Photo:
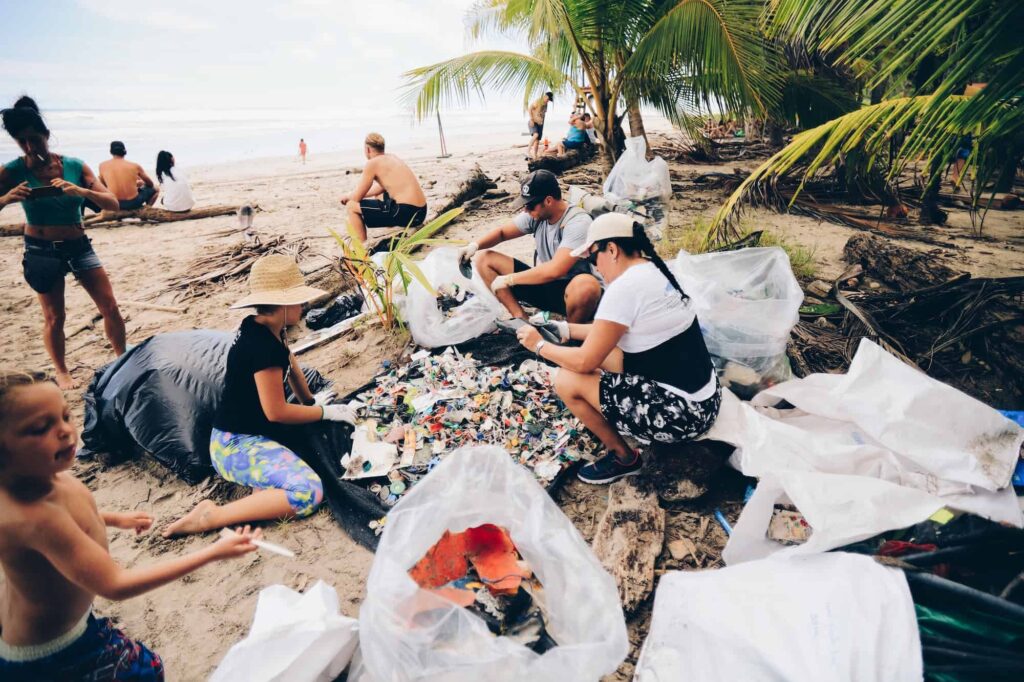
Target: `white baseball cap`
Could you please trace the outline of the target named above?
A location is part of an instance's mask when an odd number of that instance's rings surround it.
[[[617,238],[632,238],[634,234],[633,230],[634,220],[629,215],[612,212],[604,214],[593,220],[588,229],[585,243],[570,253],[574,258],[586,258],[592,245],[596,242]]]

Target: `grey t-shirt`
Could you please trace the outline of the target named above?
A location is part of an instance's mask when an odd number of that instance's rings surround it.
[[[558,222],[536,221],[524,212],[517,215],[513,221],[517,228],[525,234],[532,234],[536,242],[537,264],[546,263],[553,259],[559,248],[576,249],[586,242],[587,231],[592,221],[591,215],[576,206],[570,206]],[[579,274],[592,274],[589,264],[583,259],[577,259],[571,270],[563,279],[570,279]]]

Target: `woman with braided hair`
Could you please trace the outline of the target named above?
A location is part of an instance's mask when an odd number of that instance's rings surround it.
[[[555,390],[568,407],[604,444],[608,454],[581,469],[578,478],[589,483],[607,483],[640,472],[641,456],[626,443],[624,435],[646,442],[674,443],[695,439],[708,431],[717,417],[722,393],[690,300],[654,248],[641,225],[623,214],[611,213],[596,218],[589,228],[585,244],[571,254],[577,258],[586,257],[608,284],[592,324],[556,323],[562,341],[575,340],[584,342],[577,348],[545,342],[535,328],[526,325],[518,331],[521,344],[559,367],[553,379]]]

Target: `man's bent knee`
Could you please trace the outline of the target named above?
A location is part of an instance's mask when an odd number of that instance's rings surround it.
[[[602,296],[602,289],[597,279],[590,275],[582,274],[575,277],[571,280],[565,291],[565,302],[567,314],[569,321],[578,323],[590,321],[593,317]]]

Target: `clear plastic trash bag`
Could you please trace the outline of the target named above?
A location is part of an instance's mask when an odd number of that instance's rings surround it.
[[[437,299],[415,279],[409,284],[408,294],[402,304],[402,314],[408,325],[414,341],[422,347],[433,348],[459,344],[495,330],[495,320],[504,312],[504,308],[484,283],[474,268],[471,279],[466,278],[460,270],[457,256],[458,250],[450,246],[433,250],[419,265],[427,280],[439,291],[462,297],[461,303],[447,311],[443,310]]]
[[[676,259],[674,270],[684,290],[693,300],[705,341],[724,385],[742,398],[749,398],[761,390],[793,377],[786,353],[790,332],[797,322],[804,294],[792,271],[787,253],[779,247],[757,247],[725,252],[690,255],[683,250]]]
[[[603,190],[606,196],[638,202],[658,198],[666,202],[670,199],[672,191],[668,164],[662,157],[656,157],[648,162],[646,158],[646,140],[642,136],[629,138],[625,142],[625,150],[614,166],[604,183]]]
[[[446,458],[391,510],[368,577],[359,621],[362,664],[350,682],[397,682],[410,680],[550,682],[595,681],[616,670],[628,652],[627,632],[616,586],[578,531],[527,469],[514,463],[503,449],[489,446],[458,449]],[[540,581],[546,596],[547,629],[558,645],[541,655],[507,638],[494,636],[480,617],[438,595],[420,588],[407,573],[447,531],[458,532],[485,524],[495,524],[506,529],[519,552]],[[418,613],[414,624],[410,614]]]

